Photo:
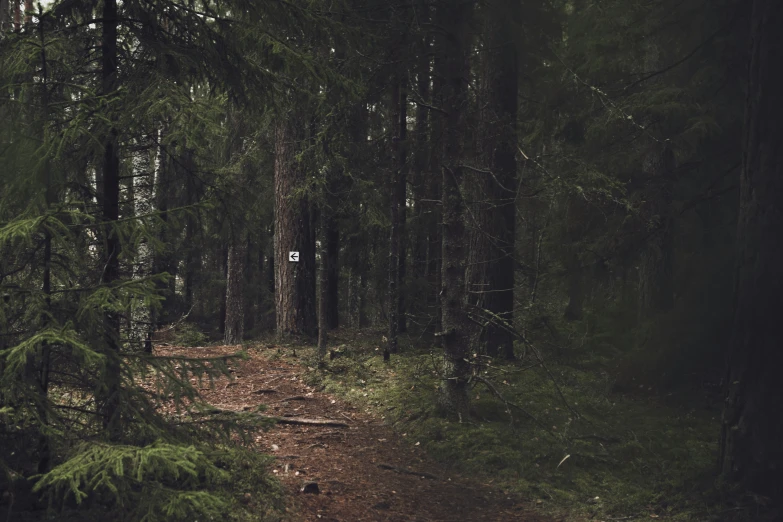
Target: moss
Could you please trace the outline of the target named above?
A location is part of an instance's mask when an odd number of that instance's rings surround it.
[[[718,520],[728,512],[712,494],[711,474],[717,445],[718,423],[716,411],[674,407],[655,395],[637,397],[610,393],[611,385],[602,361],[581,362],[574,365],[549,365],[568,404],[564,403],[550,377],[540,368],[523,369],[519,366],[486,367],[485,374],[508,400],[528,410],[546,429],[542,428],[516,409],[510,411],[480,385],[471,390],[473,418],[461,424],[437,417],[434,408],[438,380],[436,352],[408,350],[385,364],[366,337],[360,345],[347,343],[346,356],[327,363],[325,370],[315,370],[314,351],[301,351],[312,370],[307,375],[308,381],[345,398],[384,418],[411,442],[419,442],[432,456],[448,467],[532,500],[540,500],[537,506],[543,511],[565,516],[602,518],[665,516],[672,521]],[[734,520],[742,520],[741,516],[732,514]]]

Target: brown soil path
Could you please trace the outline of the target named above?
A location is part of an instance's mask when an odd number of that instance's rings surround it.
[[[469,522],[512,521],[541,522],[549,520],[530,512],[530,505],[443,469],[414,444],[398,435],[380,420],[335,397],[318,391],[301,381],[302,368],[293,361],[264,357],[263,351],[254,351],[250,360],[241,363],[234,373],[235,380],[218,382],[212,390],[202,390],[204,398],[216,407],[233,410],[254,409],[259,403],[268,405],[267,414],[282,417],[335,420],[345,427],[278,424],[271,430],[257,434],[257,440],[262,450],[276,456],[274,471],[288,491],[290,520],[298,522],[436,522]],[[160,355],[219,356],[235,352],[237,347],[185,348],[162,347],[156,350]],[[300,490],[308,482],[317,482],[320,493],[305,493]],[[399,471],[422,472],[426,477]]]

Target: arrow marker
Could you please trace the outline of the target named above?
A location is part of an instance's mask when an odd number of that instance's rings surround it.
[[[290,252],[289,253],[289,261],[294,262],[298,262],[299,260],[299,252],[292,251]]]

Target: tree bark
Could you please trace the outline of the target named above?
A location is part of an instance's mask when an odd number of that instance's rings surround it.
[[[228,277],[228,260],[229,248],[227,244],[224,243],[220,245],[217,251],[217,269],[221,276],[221,285],[227,285]],[[219,297],[218,298],[220,303],[219,310],[219,332],[221,336],[225,336],[226,329],[227,309],[227,304],[225,299],[220,299],[220,297],[225,296],[225,286],[220,289]]]
[[[296,133],[290,118],[284,116],[279,119],[275,129],[275,155],[274,174],[275,196],[275,228],[274,232],[275,254],[274,264],[275,272],[275,291],[276,328],[279,336],[294,335],[306,335],[312,337],[316,334],[317,320],[315,311],[315,247],[311,219],[311,208],[307,198],[294,194],[305,184],[304,173],[295,158]],[[299,252],[299,262],[289,262],[289,252]]]
[[[469,342],[467,326],[469,320],[466,312],[465,285],[465,228],[464,219],[465,205],[462,195],[462,139],[464,135],[464,121],[462,112],[467,100],[467,55],[469,48],[467,29],[472,7],[464,1],[442,2],[438,7],[438,17],[445,33],[441,51],[444,55],[446,76],[443,88],[445,105],[447,111],[442,172],[442,253],[441,257],[442,275],[442,330],[441,335],[444,351],[444,380],[440,388],[439,405],[448,413],[462,419],[468,416],[468,381],[471,364],[467,361]]]
[[[339,255],[340,237],[338,223],[334,215],[330,215],[326,225],[326,235],[325,240],[326,244],[327,278],[327,284],[326,303],[327,309],[326,324],[329,329],[336,329],[339,325]]]
[[[783,395],[783,380],[779,377],[783,359],[777,315],[783,304],[783,207],[783,132],[779,124],[783,115],[783,68],[783,46],[778,34],[783,24],[783,4],[775,0],[756,0],[752,3],[750,59],[744,134],[744,146],[737,245],[738,249],[734,327],[728,364],[726,397],[722,421],[719,463],[723,476],[755,492],[778,499],[783,498],[783,482],[780,477],[783,466],[783,411],[780,407],[780,399]]]
[[[389,360],[389,354],[397,353],[398,349],[399,310],[400,288],[400,215],[399,182],[401,175],[399,160],[399,136],[400,80],[398,76],[392,84],[390,101],[391,127],[395,131],[392,138],[392,157],[394,162],[390,169],[391,173],[389,187],[390,223],[389,252],[388,279],[388,302],[389,308],[388,319],[387,344],[384,354],[384,359]]]
[[[241,344],[243,340],[245,312],[244,307],[244,294],[246,261],[247,257],[247,244],[245,239],[237,234],[229,242],[226,273],[227,274],[225,300],[226,315],[224,333],[224,344],[229,345]]]
[[[328,318],[329,296],[330,291],[329,282],[329,233],[327,222],[330,221],[329,212],[325,207],[321,209],[320,243],[321,248],[320,255],[318,301],[318,339],[317,350],[319,363],[323,363],[325,359],[327,343]]]

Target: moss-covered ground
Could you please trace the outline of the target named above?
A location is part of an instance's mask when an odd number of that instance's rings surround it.
[[[644,386],[632,393],[613,393],[611,376],[598,359],[577,364],[549,361],[544,368],[531,354],[512,363],[483,362],[481,373],[513,407],[507,406],[480,381],[471,389],[472,417],[461,423],[438,416],[435,407],[439,379],[438,349],[410,346],[384,363],[381,336],[366,332],[344,332],[331,339],[335,357],[318,370],[314,348],[297,347],[298,358],[307,368],[307,379],[331,393],[339,394],[385,419],[412,444],[421,445],[439,461],[486,483],[530,500],[539,510],[570,520],[622,520],[661,519],[687,521],[757,520],[749,504],[731,505],[721,500],[713,483],[720,413],[714,401],[659,392]],[[290,350],[283,350],[280,356],[290,356]]]

